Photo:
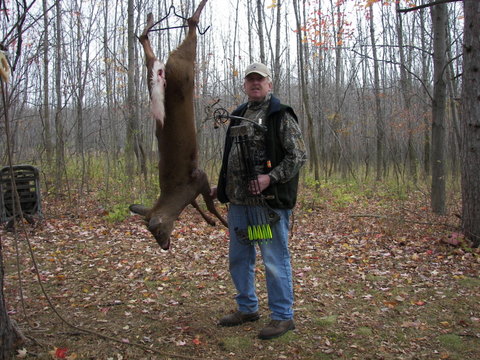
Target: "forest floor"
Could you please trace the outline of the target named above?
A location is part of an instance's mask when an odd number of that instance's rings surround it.
[[[478,249],[470,249],[458,231],[458,202],[450,200],[451,213],[446,216],[436,216],[430,212],[427,197],[417,190],[400,197],[381,188],[348,190],[348,186],[325,186],[317,190],[302,190],[299,203],[294,214],[294,227],[290,242],[294,275],[296,329],[277,339],[267,341],[257,339],[257,333],[268,321],[268,307],[261,261],[257,265],[257,284],[262,316],[258,322],[230,328],[217,327],[218,318],[235,309],[234,289],[229,276],[227,263],[228,235],[225,227],[209,227],[191,207],[187,208],[176,224],[169,252],[160,249],[138,216],[130,216],[119,222],[108,221],[108,213],[90,194],[82,200],[45,198],[43,204],[45,219],[34,227],[27,225],[15,235],[0,229],[5,267],[5,294],[11,318],[16,320],[27,339],[16,358],[36,359],[246,359],[480,359],[480,254]],[[49,300],[43,295],[27,245],[27,237],[35,256],[39,276]]]

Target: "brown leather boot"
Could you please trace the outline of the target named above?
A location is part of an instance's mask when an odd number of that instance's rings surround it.
[[[218,324],[221,326],[235,326],[243,324],[243,323],[257,321],[260,317],[258,312],[250,313],[244,313],[239,311],[235,311],[237,312],[227,315],[220,319]]]
[[[295,330],[295,325],[293,320],[271,320],[269,324],[259,332],[258,337],[261,339],[266,340],[278,337],[284,334],[290,330]]]

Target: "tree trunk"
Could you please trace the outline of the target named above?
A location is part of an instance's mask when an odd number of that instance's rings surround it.
[[[17,346],[21,345],[25,340],[21,332],[16,327],[9,317],[4,296],[4,278],[3,255],[3,247],[2,238],[0,235],[0,360],[8,360],[13,358],[13,353]],[[9,117],[10,99],[7,95],[7,87],[0,78],[1,92],[0,96],[4,99],[5,108],[3,110],[3,116],[5,120],[6,146],[8,161],[9,165],[12,166],[12,147],[10,139],[10,132],[9,125],[10,121]],[[15,209],[15,205],[20,204],[18,202],[14,203],[14,209]],[[12,179],[13,175],[9,178]]]
[[[465,236],[471,240],[476,247],[480,246],[480,135],[480,73],[479,68],[480,48],[480,3],[476,0],[464,0],[464,12],[465,16],[464,25],[463,78],[462,111],[462,149],[461,153],[462,167],[462,224]]]
[[[133,103],[134,99],[133,78],[134,71],[133,67],[134,55],[134,46],[133,42],[134,40],[133,36],[134,28],[133,20],[134,16],[134,7],[133,0],[128,0],[127,18],[127,28],[128,38],[127,42],[128,54],[128,64],[127,87],[127,102],[126,106],[127,110],[127,119],[126,136],[125,153],[126,175],[131,179],[134,175],[134,141],[135,133],[134,135],[135,127],[135,107]]]
[[[141,139],[139,128],[139,122],[137,114],[137,102],[135,90],[135,73],[136,65],[135,54],[134,13],[134,7],[133,0],[129,0],[128,3],[127,17],[128,37],[128,64],[127,97],[127,126],[125,155],[126,159],[126,170],[127,176],[132,177],[134,174],[134,159],[136,155],[141,173],[146,177],[146,160],[143,145]]]
[[[445,205],[445,186],[446,182],[445,165],[445,116],[446,94],[445,69],[446,69],[446,36],[447,8],[445,4],[441,4],[430,7],[431,12],[433,32],[434,60],[434,84],[432,106],[432,172],[431,195],[431,203],[433,212],[440,214],[444,214],[446,210]]]
[[[259,41],[260,53],[260,62],[264,64],[265,64],[266,60],[265,53],[264,45],[263,24],[263,11],[262,6],[263,8],[262,0],[257,0],[257,10],[258,30]]]
[[[402,14],[398,13],[399,5],[398,3],[396,4],[397,10],[397,32],[400,60],[400,72],[401,80],[400,78],[401,90],[403,97],[405,109],[407,113],[407,118],[406,118],[408,130],[407,139],[407,148],[408,168],[410,177],[415,185],[417,182],[417,160],[415,154],[413,136],[413,116],[411,116],[412,107],[410,90],[411,88],[406,69],[408,65],[406,63],[404,46],[403,41],[403,33]]]
[[[76,148],[77,156],[79,156],[81,161],[81,165],[77,167],[79,171],[81,168],[81,180],[79,188],[79,193],[83,196],[83,187],[86,182],[86,174],[84,133],[84,99],[86,75],[88,69],[89,55],[89,51],[90,45],[87,39],[90,35],[82,35],[82,16],[76,16],[76,27],[77,35],[75,41],[76,52],[79,56],[76,60],[76,64],[74,74],[76,71],[76,87],[75,91],[76,95],[76,117],[77,123]],[[75,9],[80,15],[82,12],[81,4],[76,0],[75,3]],[[86,52],[85,61],[85,71],[83,71],[83,51]],[[85,45],[85,50],[83,48]]]
[[[430,155],[431,151],[430,122],[429,118],[427,114],[427,110],[425,108],[423,119],[424,126],[423,135],[423,168],[425,179],[429,178],[431,166]],[[426,43],[426,37],[427,37],[425,25],[425,9],[420,9],[419,11],[420,15],[421,45],[422,50],[421,55],[422,73],[421,78],[423,83],[426,87],[428,83],[428,57]],[[424,91],[424,95],[425,97],[429,96],[429,91]]]
[[[0,360],[8,360],[12,359],[16,348],[25,340],[23,336],[14,325],[10,319],[8,314],[4,297],[4,276],[3,259],[2,244],[0,239]]]
[[[53,155],[53,147],[51,133],[50,111],[49,94],[49,64],[50,60],[49,55],[49,36],[48,27],[49,21],[48,14],[47,10],[48,10],[47,0],[43,0],[42,5],[44,14],[43,17],[44,22],[43,23],[44,27],[43,29],[44,33],[43,44],[43,107],[42,111],[43,121],[44,147],[45,145],[47,163],[51,164],[52,159]]]
[[[253,53],[253,42],[252,26],[248,26],[248,48],[249,64],[250,64],[254,62]],[[246,5],[247,11],[247,18],[249,19],[253,18],[254,10],[252,10],[252,6],[250,1],[248,1]]]
[[[274,60],[273,73],[274,78],[273,81],[273,88],[275,92],[278,92],[280,88],[281,78],[280,54],[281,36],[281,0],[277,0],[276,27],[275,56]]]
[[[313,165],[314,175],[315,181],[320,181],[320,178],[318,166],[316,142],[312,115],[310,111],[309,96],[307,87],[307,83],[305,75],[304,60],[304,53],[302,41],[302,32],[300,22],[300,17],[298,5],[298,0],[293,0],[296,21],[298,58],[301,83],[301,94],[303,102],[303,105],[307,120],[307,137],[310,159],[310,160]]]
[[[56,155],[55,174],[55,180],[56,190],[60,191],[62,187],[62,179],[64,170],[65,162],[64,126],[63,122],[62,109],[62,70],[61,66],[62,52],[62,45],[63,41],[62,34],[62,25],[61,27],[62,18],[61,1],[57,1],[55,6],[56,12],[56,45],[55,68],[55,82],[56,98],[55,121],[56,142],[55,151]]]
[[[376,125],[377,136],[376,139],[376,180],[378,181],[383,178],[384,144],[384,122],[380,99],[380,84],[379,69],[374,27],[373,5],[370,5],[370,33],[374,66],[374,97],[375,103]]]
[[[15,333],[8,314],[6,307],[4,296],[4,281],[3,258],[2,245],[0,240],[0,360],[13,358],[14,347],[15,339]]]

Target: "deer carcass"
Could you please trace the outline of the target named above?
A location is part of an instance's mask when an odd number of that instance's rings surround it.
[[[162,249],[168,249],[170,244],[170,236],[176,220],[185,207],[189,204],[193,205],[210,225],[215,225],[214,220],[207,216],[199,207],[196,201],[197,195],[202,194],[208,210],[218,218],[226,226],[226,222],[215,208],[210,192],[210,185],[205,172],[198,168],[198,161],[193,99],[194,93],[194,63],[196,55],[196,45],[197,41],[196,28],[199,21],[200,13],[208,0],[202,0],[193,16],[188,19],[188,34],[178,48],[171,53],[165,66],[156,58],[150,44],[148,33],[153,25],[153,18],[150,13],[147,18],[147,26],[139,39],[145,52],[148,75],[148,85],[151,101],[152,114],[156,122],[156,134],[160,156],[159,165],[160,195],[153,207],[149,208],[142,205],[131,205],[130,210],[135,213],[143,215],[148,223],[148,229],[153,235]]]

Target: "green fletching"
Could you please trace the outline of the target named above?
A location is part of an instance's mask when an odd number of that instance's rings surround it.
[[[250,226],[247,227],[248,235],[248,239],[250,240],[254,240],[253,238],[252,227]]]
[[[272,239],[273,237],[272,231],[270,225],[268,224],[266,224],[268,236],[267,237],[268,239]]]

